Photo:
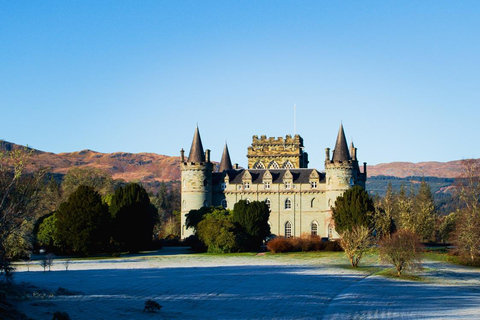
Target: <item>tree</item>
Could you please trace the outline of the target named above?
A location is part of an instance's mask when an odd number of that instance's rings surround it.
[[[61,244],[69,251],[86,255],[100,252],[106,249],[110,238],[110,217],[107,205],[103,203],[100,194],[92,187],[80,185],[69,197],[67,201],[61,204],[56,214],[56,236]]]
[[[423,179],[418,192],[414,198],[414,208],[413,227],[412,231],[416,233],[420,237],[421,241],[425,242],[432,241],[435,229],[435,224],[437,216],[434,201],[433,195],[431,191],[430,187]]]
[[[348,230],[351,231],[353,227],[362,225],[369,228],[373,226],[373,218],[375,209],[372,198],[369,195],[361,186],[355,186],[354,187],[345,191],[343,195],[338,197],[335,202],[335,207],[331,209],[333,210],[332,216],[335,223],[335,227],[338,233],[341,233]]]
[[[469,160],[463,160],[463,172],[460,177],[456,180],[456,194],[460,202],[460,207],[456,221],[454,243],[462,258],[470,264],[476,264],[480,262],[480,173],[480,159],[473,159]]]
[[[231,221],[232,217],[227,210],[218,208],[211,213],[206,215],[204,219],[198,223],[197,230],[197,234],[199,238],[205,245],[210,253],[227,253],[239,251],[238,239],[237,238],[238,233],[236,225]]]
[[[419,265],[421,257],[421,245],[418,236],[412,231],[405,229],[401,229],[390,236],[385,238],[380,241],[380,255],[383,260],[394,265],[397,271],[397,275],[400,277],[403,271],[408,268],[413,268]]]
[[[149,196],[144,188],[136,183],[130,183],[122,187],[117,188],[111,202],[110,211],[113,221],[113,239],[121,248],[133,252],[137,252],[142,249],[146,249],[151,244],[154,226],[157,218],[157,210],[150,202]]]
[[[453,212],[448,215],[441,218],[439,227],[438,234],[440,241],[444,242],[444,243],[449,241],[451,239],[451,235],[454,231],[456,222],[457,214],[456,212]]]
[[[351,266],[356,268],[364,254],[371,245],[372,241],[369,228],[363,225],[357,225],[353,226],[351,230],[347,229],[342,232],[341,235],[340,243],[346,254],[350,260]]]
[[[84,167],[75,167],[70,169],[63,179],[62,184],[63,197],[65,199],[81,185],[89,186],[96,190],[99,194],[103,196],[110,193],[113,193],[113,188],[114,184],[111,176],[107,173],[98,168]]]
[[[36,236],[38,243],[41,246],[53,247],[59,241],[56,241],[56,217],[55,212],[43,218],[39,224]]]
[[[396,217],[395,206],[396,202],[395,199],[396,195],[392,188],[391,182],[389,183],[387,188],[385,198],[376,199],[375,204],[374,224],[374,228],[376,232],[376,237],[381,238],[389,235],[394,232],[396,228],[395,223],[395,215]]]
[[[249,203],[245,200],[241,200],[234,205],[233,214],[233,222],[238,223],[245,231],[248,236],[247,250],[257,250],[261,245],[263,241],[270,233],[270,229],[268,222],[270,211],[266,203],[264,202],[254,201]]]
[[[39,191],[43,183],[44,171],[33,168],[34,172],[26,173],[27,166],[33,166],[31,162],[31,155],[34,150],[27,148],[21,148],[5,149],[3,144],[0,140],[0,273],[8,277],[12,269],[10,265],[11,260],[26,255],[30,247],[30,237],[35,218],[35,214],[39,197]]]

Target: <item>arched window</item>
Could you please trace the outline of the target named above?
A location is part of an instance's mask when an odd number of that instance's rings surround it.
[[[287,221],[285,224],[285,236],[286,238],[290,238],[292,235],[292,225],[290,221]]]
[[[278,164],[276,161],[272,161],[272,163],[271,161],[268,168],[271,169],[279,169],[279,165]]]
[[[315,221],[314,220],[311,224],[311,236],[317,236],[318,234],[318,223]]]
[[[203,186],[207,186],[207,181],[206,178],[203,182]]]
[[[221,184],[221,190],[225,190],[227,188],[227,184],[224,182],[222,183]]]
[[[333,237],[333,227],[330,223],[328,226],[328,239],[332,239]]]
[[[329,210],[332,206],[332,201],[330,198],[328,201],[328,208]]]
[[[271,203],[270,199],[266,198],[268,199],[265,199],[265,203],[268,207],[270,210]]]
[[[315,199],[314,197],[311,201],[311,208],[314,208],[315,203]]]
[[[250,200],[248,198],[244,200],[247,202],[245,203],[250,204]]]
[[[203,204],[204,207],[208,207],[208,203],[206,199]]]
[[[332,183],[332,179],[330,176],[328,179],[328,185],[331,185]]]
[[[293,169],[294,167],[294,165],[288,160],[283,164],[283,168],[288,169]]]
[[[183,186],[185,189],[186,185],[186,181],[187,180],[183,179]]]
[[[222,199],[221,202],[221,206],[226,209],[227,207],[227,200],[226,199]]]
[[[354,184],[354,179],[352,178],[350,178],[350,182],[349,182],[352,187]]]
[[[286,210],[290,210],[292,206],[292,203],[290,199],[288,197],[285,201],[285,208]]]
[[[186,210],[187,208],[186,200],[183,200],[183,209]]]
[[[256,162],[253,166],[253,169],[265,169],[265,165],[260,161]]]

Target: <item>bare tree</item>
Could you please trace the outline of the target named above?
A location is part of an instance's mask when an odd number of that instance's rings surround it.
[[[41,260],[40,259],[39,265],[44,268],[44,273],[48,267],[48,271],[50,271],[54,261],[54,256],[51,254],[45,254]]]
[[[403,271],[408,268],[413,268],[420,265],[422,247],[417,235],[413,232],[407,229],[401,229],[392,235],[381,240],[379,244],[380,246],[380,255],[383,261],[393,264],[397,271],[397,275],[400,277]]]
[[[369,228],[363,225],[358,225],[349,230],[345,230],[341,235],[340,243],[346,254],[349,258],[352,267],[357,267],[363,255],[372,244],[372,240]]]
[[[456,182],[456,192],[460,203],[460,207],[456,221],[454,242],[460,254],[468,263],[473,264],[478,263],[480,259],[480,159],[470,159],[468,160],[463,160],[463,172]]]
[[[44,172],[39,170],[32,173],[26,173],[27,166],[32,166],[31,160],[32,149],[26,148],[14,148],[11,150],[3,150],[0,143],[0,273],[6,276],[13,270],[10,266],[10,261],[14,258],[21,257],[24,253],[24,249],[30,245],[30,239],[29,239],[35,218],[36,203],[38,199],[40,187],[42,185]]]

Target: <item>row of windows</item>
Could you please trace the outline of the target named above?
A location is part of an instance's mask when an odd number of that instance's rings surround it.
[[[291,199],[287,198],[284,203],[284,207],[286,210],[290,210],[292,207],[292,203]],[[226,199],[222,199],[221,204],[222,207],[227,208],[228,204],[227,200]],[[263,201],[267,204],[267,205],[270,210],[271,204],[271,200],[268,198]],[[310,207],[313,208],[314,208],[316,200],[314,197],[310,202]],[[247,203],[250,203],[250,199],[246,199]],[[330,200],[329,203],[331,203]]]
[[[289,221],[287,221],[284,226],[284,234],[286,238],[288,238],[292,237],[292,223]],[[311,236],[318,236],[318,223],[317,221],[313,221],[311,224]],[[328,238],[332,238],[333,236],[333,227],[330,223],[328,226]]]
[[[287,198],[284,203],[284,208],[289,211],[292,207],[292,203],[291,199]],[[221,205],[223,208],[227,208],[228,204],[227,200],[226,199],[222,199],[221,201]],[[316,203],[316,199],[314,197],[310,202],[310,208],[314,208]],[[267,198],[264,201],[267,205],[270,210],[271,204],[271,200]],[[332,207],[332,201],[330,198],[328,201],[328,207]],[[183,205],[184,211],[187,207],[186,202],[187,201],[183,200]],[[204,206],[208,206],[207,201],[204,201]],[[246,199],[247,203],[251,203],[249,199]]]
[[[280,168],[279,164],[275,161],[271,161],[268,165],[267,168],[270,169],[280,169]],[[266,167],[263,162],[259,161],[253,165],[253,169],[266,169]],[[288,160],[283,164],[282,168],[287,169],[294,169],[294,165],[289,161]]]
[[[243,189],[248,190],[250,189],[250,182],[245,182],[241,185],[238,185],[238,189],[241,190],[243,185]],[[287,180],[284,184],[285,189],[291,189],[292,187],[292,183],[288,181]],[[265,189],[269,190],[271,187],[271,183],[268,181],[267,181],[263,183],[264,185],[264,189]],[[316,189],[317,187],[317,183],[318,182],[314,181],[310,183],[312,189]],[[221,186],[221,190],[225,190],[227,188],[227,184],[226,183],[222,183]]]

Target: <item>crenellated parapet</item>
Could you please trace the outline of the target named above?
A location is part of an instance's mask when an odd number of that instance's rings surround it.
[[[304,151],[303,138],[297,134],[293,136],[287,134],[285,138],[281,137],[267,137],[263,134],[259,139],[257,135],[252,136],[252,145],[248,147],[247,151],[248,165],[249,168],[264,169],[273,168],[271,169],[283,168],[287,169],[296,168],[308,168],[308,154]]]

